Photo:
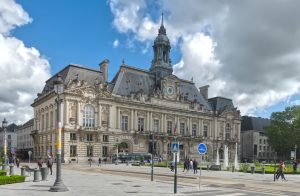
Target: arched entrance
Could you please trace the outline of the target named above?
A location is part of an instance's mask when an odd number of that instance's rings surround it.
[[[128,141],[122,141],[122,142],[118,144],[118,152],[121,153],[132,153],[132,146],[130,142]]]

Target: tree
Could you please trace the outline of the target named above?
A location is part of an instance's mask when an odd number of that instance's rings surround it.
[[[268,137],[268,142],[272,147],[279,157],[285,158],[289,158],[290,152],[292,148],[293,150],[296,143],[299,147],[300,141],[300,106],[294,106],[290,107],[286,107],[284,111],[280,112],[276,112],[272,113],[271,118],[271,122],[270,126],[266,128],[266,134]]]

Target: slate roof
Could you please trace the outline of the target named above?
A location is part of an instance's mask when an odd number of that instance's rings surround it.
[[[154,75],[153,75],[148,71],[129,66],[121,66],[118,72],[112,82],[114,84],[112,92],[113,94],[123,96],[130,96],[130,94],[142,90],[145,94],[150,95],[154,90],[156,88]],[[199,103],[203,105],[206,110],[212,110],[210,104],[205,100],[196,87],[194,83],[186,80],[179,79],[180,81],[180,94],[187,97],[187,100],[192,102],[196,100]]]
[[[211,105],[213,110],[216,111],[223,111],[226,107],[229,110],[234,110],[234,106],[232,100],[227,98],[221,97],[216,97],[208,99],[208,101]]]
[[[257,117],[243,116],[242,119],[241,127],[241,131],[253,130],[258,131],[264,132],[265,131],[265,127],[269,126],[271,124],[271,120],[266,118]]]
[[[53,90],[53,83],[59,73],[61,76],[66,86],[70,79],[74,79],[78,76],[78,80],[82,80],[86,81],[89,85],[94,85],[96,80],[104,82],[103,74],[99,70],[95,70],[84,67],[80,65],[75,65],[71,64],[69,65],[47,80],[43,90],[42,93],[43,94],[50,92]]]

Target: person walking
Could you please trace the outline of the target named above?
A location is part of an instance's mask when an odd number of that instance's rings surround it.
[[[193,163],[192,159],[190,159],[189,164],[189,170],[193,170]]]
[[[15,161],[16,161],[17,168],[19,168],[20,163],[20,159],[18,158],[17,157]]]
[[[195,158],[193,161],[193,166],[194,174],[197,174],[197,168],[198,164]]]
[[[50,170],[50,174],[52,175],[52,170],[53,162],[52,157],[49,157],[47,163],[48,170]]]
[[[43,162],[41,158],[40,158],[37,163],[39,169],[41,169],[43,165]]]
[[[189,167],[189,162],[187,158],[186,158],[183,165],[183,173],[186,169],[187,172]]]
[[[283,171],[285,170],[285,166],[284,161],[281,161],[277,172],[276,179],[277,181],[279,178],[280,176],[282,180],[283,179],[285,181],[286,181]]]
[[[294,160],[293,163],[293,170],[294,174],[297,174],[297,164],[298,166],[297,160]]]
[[[99,157],[98,162],[98,167],[101,166],[102,159],[100,158],[102,157]]]

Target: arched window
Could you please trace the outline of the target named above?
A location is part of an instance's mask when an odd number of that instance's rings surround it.
[[[225,139],[227,139],[225,140],[230,139],[231,135],[231,128],[229,123],[227,123],[226,126],[226,132]]]
[[[83,120],[83,126],[86,127],[94,127],[95,125],[95,119],[94,110],[93,106],[89,105],[87,105],[84,107]]]

